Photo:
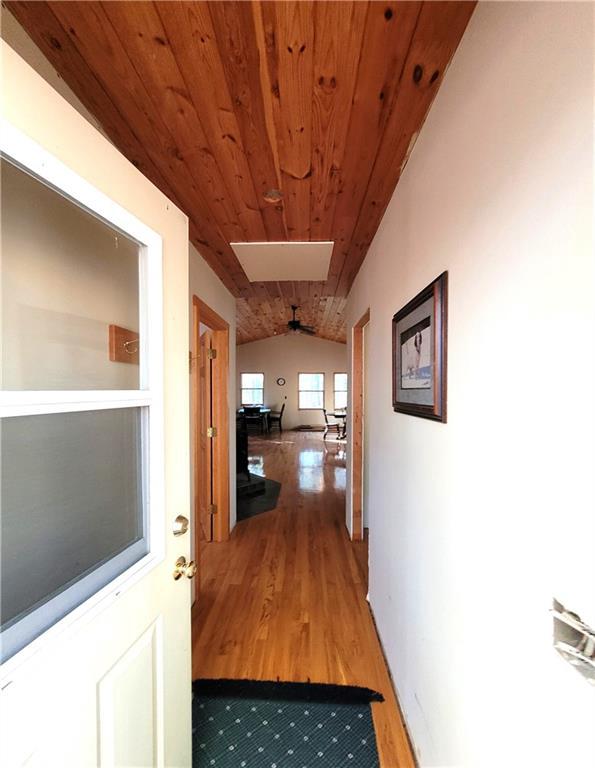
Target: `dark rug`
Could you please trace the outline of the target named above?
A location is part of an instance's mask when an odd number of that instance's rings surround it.
[[[267,511],[270,511],[276,508],[281,488],[281,483],[264,477],[264,492],[257,495],[237,495],[237,521],[246,519]]]
[[[380,694],[365,688],[307,683],[287,683],[234,680],[198,680],[193,683],[193,743],[192,748],[193,768],[308,768],[378,768],[379,764],[370,706],[370,702],[384,700]]]

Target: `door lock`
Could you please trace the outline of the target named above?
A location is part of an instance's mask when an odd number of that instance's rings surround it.
[[[174,536],[180,536],[184,534],[188,531],[189,523],[188,518],[182,515],[178,515],[174,520],[173,531]]]
[[[182,576],[186,576],[189,580],[195,576],[197,569],[195,561],[186,561],[186,557],[182,556],[177,559],[173,573],[174,580],[179,580]]]

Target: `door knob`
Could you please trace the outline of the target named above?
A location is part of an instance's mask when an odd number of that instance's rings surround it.
[[[186,561],[186,557],[182,556],[177,559],[173,575],[174,580],[179,580],[182,576],[186,576],[189,580],[195,576],[197,569],[196,563],[193,561]]]

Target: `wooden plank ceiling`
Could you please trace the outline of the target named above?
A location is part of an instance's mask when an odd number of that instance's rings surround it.
[[[447,68],[474,9],[473,2],[289,2],[7,2],[7,6],[91,113],[95,115],[114,144],[150,179],[189,216],[191,241],[238,300],[238,343],[283,333],[292,302],[300,305],[301,321],[314,326],[321,337],[345,342],[344,300],[360,267]],[[335,240],[328,279],[325,283],[249,282],[229,245],[232,241]],[[281,202],[267,203],[263,196],[272,188],[282,191]]]

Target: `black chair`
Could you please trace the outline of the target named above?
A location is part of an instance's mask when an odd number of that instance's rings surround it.
[[[322,409],[323,411],[325,423],[325,428],[323,436],[323,440],[325,440],[327,435],[330,431],[336,431],[338,438],[341,433],[341,425],[337,422],[330,422],[327,413],[326,409]]]
[[[248,430],[253,425],[257,425],[261,434],[266,430],[266,415],[261,412],[260,406],[244,406],[244,414]]]
[[[277,424],[281,433],[283,431],[282,426],[282,420],[283,414],[285,407],[285,403],[283,403],[280,411],[271,410],[268,420],[269,424],[269,432],[274,424]]]

